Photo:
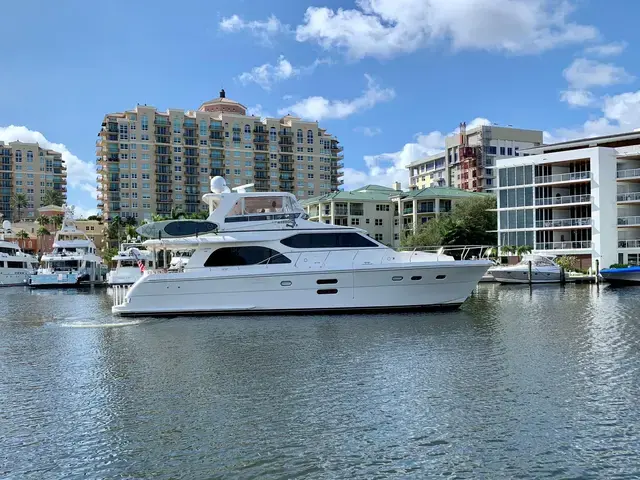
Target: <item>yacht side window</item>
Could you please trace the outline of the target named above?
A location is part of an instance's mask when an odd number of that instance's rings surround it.
[[[326,233],[298,234],[281,240],[281,243],[286,246],[299,249],[330,248],[361,248],[378,247],[378,245],[360,234],[351,232],[352,233]]]
[[[274,264],[291,263],[290,259],[284,255],[270,248],[258,246],[248,246],[244,247],[225,247],[214,250],[204,264],[205,267],[214,267],[237,266],[254,265],[262,263],[269,264]]]

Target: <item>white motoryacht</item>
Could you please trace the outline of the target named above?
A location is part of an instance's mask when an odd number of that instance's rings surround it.
[[[114,266],[107,274],[106,278],[108,286],[121,285],[131,285],[142,276],[145,269],[151,269],[155,267],[153,255],[143,247],[141,243],[123,243],[119,249],[118,254],[111,259]]]
[[[87,286],[102,281],[102,259],[98,256],[96,247],[92,240],[83,232],[77,229],[73,218],[73,214],[70,208],[65,207],[65,213],[60,230],[55,234],[52,252],[42,256],[41,265],[36,274],[31,276],[29,282],[30,286],[35,288],[58,287],[70,287]]]
[[[520,262],[514,265],[491,267],[488,272],[500,283],[529,283],[529,262],[531,262],[531,283],[559,283],[561,280],[561,267],[556,264],[553,260],[554,257],[531,254],[523,256]]]
[[[203,195],[211,213],[206,221],[188,220],[165,221],[140,226],[137,233],[149,238],[144,244],[151,251],[194,249],[186,267],[179,273],[146,271],[143,277],[127,290],[116,287],[112,312],[122,315],[181,315],[208,313],[260,313],[418,309],[429,307],[458,307],[467,299],[491,264],[485,260],[456,261],[451,256],[421,252],[398,252],[372,239],[362,229],[311,222],[293,194],[281,192],[246,192],[246,186],[229,191],[222,176],[211,179],[211,193]]]
[[[0,286],[7,286],[26,285],[30,276],[38,269],[38,260],[35,256],[22,252],[20,246],[16,243],[9,241],[8,238],[13,234],[10,222],[5,220],[0,231]]]

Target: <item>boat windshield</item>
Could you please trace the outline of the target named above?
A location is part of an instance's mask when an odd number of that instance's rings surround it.
[[[75,260],[57,260],[53,261],[47,261],[47,268],[53,269],[55,271],[64,271],[71,270],[79,268],[80,262]]]
[[[546,266],[557,266],[551,259],[547,257],[537,256],[525,256],[519,263],[519,265],[528,265],[528,262],[531,261],[533,266],[537,266],[541,267]]]
[[[258,196],[254,197],[248,196],[239,199],[229,213],[228,216],[238,216],[269,213],[294,213],[296,209],[291,197],[275,196]]]
[[[138,263],[136,260],[130,259],[126,259],[128,260],[121,260],[117,263],[119,263],[119,267],[138,267]]]
[[[2,253],[13,256],[16,254],[17,250],[17,249],[5,247],[0,247],[0,253]]]

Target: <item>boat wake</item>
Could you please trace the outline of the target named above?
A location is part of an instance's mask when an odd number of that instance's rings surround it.
[[[85,321],[68,321],[71,319],[66,319],[66,321],[59,323],[50,323],[52,325],[63,328],[116,328],[121,327],[134,326],[149,322],[149,319],[142,319],[129,321],[113,322],[106,323]]]

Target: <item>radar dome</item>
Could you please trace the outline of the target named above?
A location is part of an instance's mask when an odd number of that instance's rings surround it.
[[[229,192],[229,190],[226,184],[226,182],[224,178],[220,176],[216,176],[211,179],[210,184],[210,188],[213,193],[224,193]]]
[[[8,220],[4,220],[2,224],[2,228],[5,230],[11,230],[11,222]]]

